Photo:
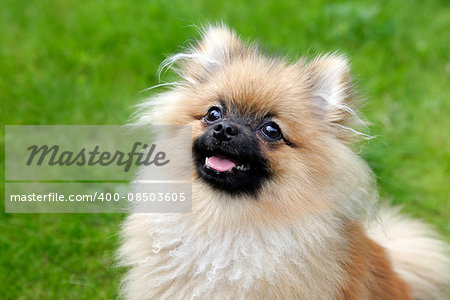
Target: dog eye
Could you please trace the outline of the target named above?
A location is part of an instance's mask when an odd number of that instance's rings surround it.
[[[211,107],[208,112],[205,116],[204,118],[207,123],[211,123],[216,121],[222,118],[222,114],[220,109],[217,107]]]
[[[269,122],[262,126],[260,130],[267,139],[271,141],[275,141],[280,139],[282,137],[281,130],[277,124],[273,122]]]

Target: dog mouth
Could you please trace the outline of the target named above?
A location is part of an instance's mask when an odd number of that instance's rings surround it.
[[[211,156],[206,156],[205,159],[204,168],[213,171],[220,173],[231,173],[234,171],[245,172],[250,170],[250,163],[241,163],[234,159],[227,157],[223,155],[213,155]]]
[[[208,139],[207,136],[203,136],[194,141],[193,146],[193,157],[195,168],[200,179],[209,184],[216,189],[234,195],[243,193],[246,194],[256,195],[257,192],[263,181],[267,179],[269,175],[266,159],[262,156],[257,144],[250,141],[238,143],[218,143],[213,139]]]

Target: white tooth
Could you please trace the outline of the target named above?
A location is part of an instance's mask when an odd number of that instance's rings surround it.
[[[205,165],[208,165],[208,157],[205,157]]]

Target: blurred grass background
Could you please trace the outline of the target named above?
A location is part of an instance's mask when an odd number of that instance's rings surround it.
[[[449,116],[450,110],[449,88],[450,84],[450,14],[448,1],[393,0],[389,1],[245,1],[129,1],[41,1],[3,0],[0,4],[0,59],[1,143],[4,143],[4,124],[125,124],[132,111],[130,107],[141,98],[139,91],[157,83],[156,69],[161,61],[189,39],[199,36],[191,25],[222,20],[247,38],[256,39],[270,49],[279,49],[292,57],[338,50],[351,58],[354,72],[368,101],[363,112],[372,123],[371,134],[380,137],[367,143],[362,153],[376,172],[382,197],[396,204],[403,204],[406,211],[431,223],[449,240],[450,226],[449,188],[450,160]],[[2,214],[0,218],[0,294],[2,299],[103,299],[116,297],[121,270],[113,267],[119,225],[124,216],[119,214],[28,214]],[[4,180],[4,148],[1,144],[1,173]]]

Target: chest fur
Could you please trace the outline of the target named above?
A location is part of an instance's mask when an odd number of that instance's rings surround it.
[[[138,295],[149,299],[157,297],[175,299],[198,298],[202,299],[218,297],[228,299],[252,298],[259,299],[330,299],[334,297],[345,277],[342,266],[346,258],[345,251],[346,243],[341,238],[334,225],[323,221],[312,224],[300,224],[296,226],[275,228],[262,230],[257,228],[205,228],[198,227],[195,223],[173,219],[149,219],[142,215],[132,215],[125,226],[126,234],[129,238],[122,248],[123,256],[128,258],[132,268],[126,280],[131,293],[134,286],[147,286],[145,295]]]

